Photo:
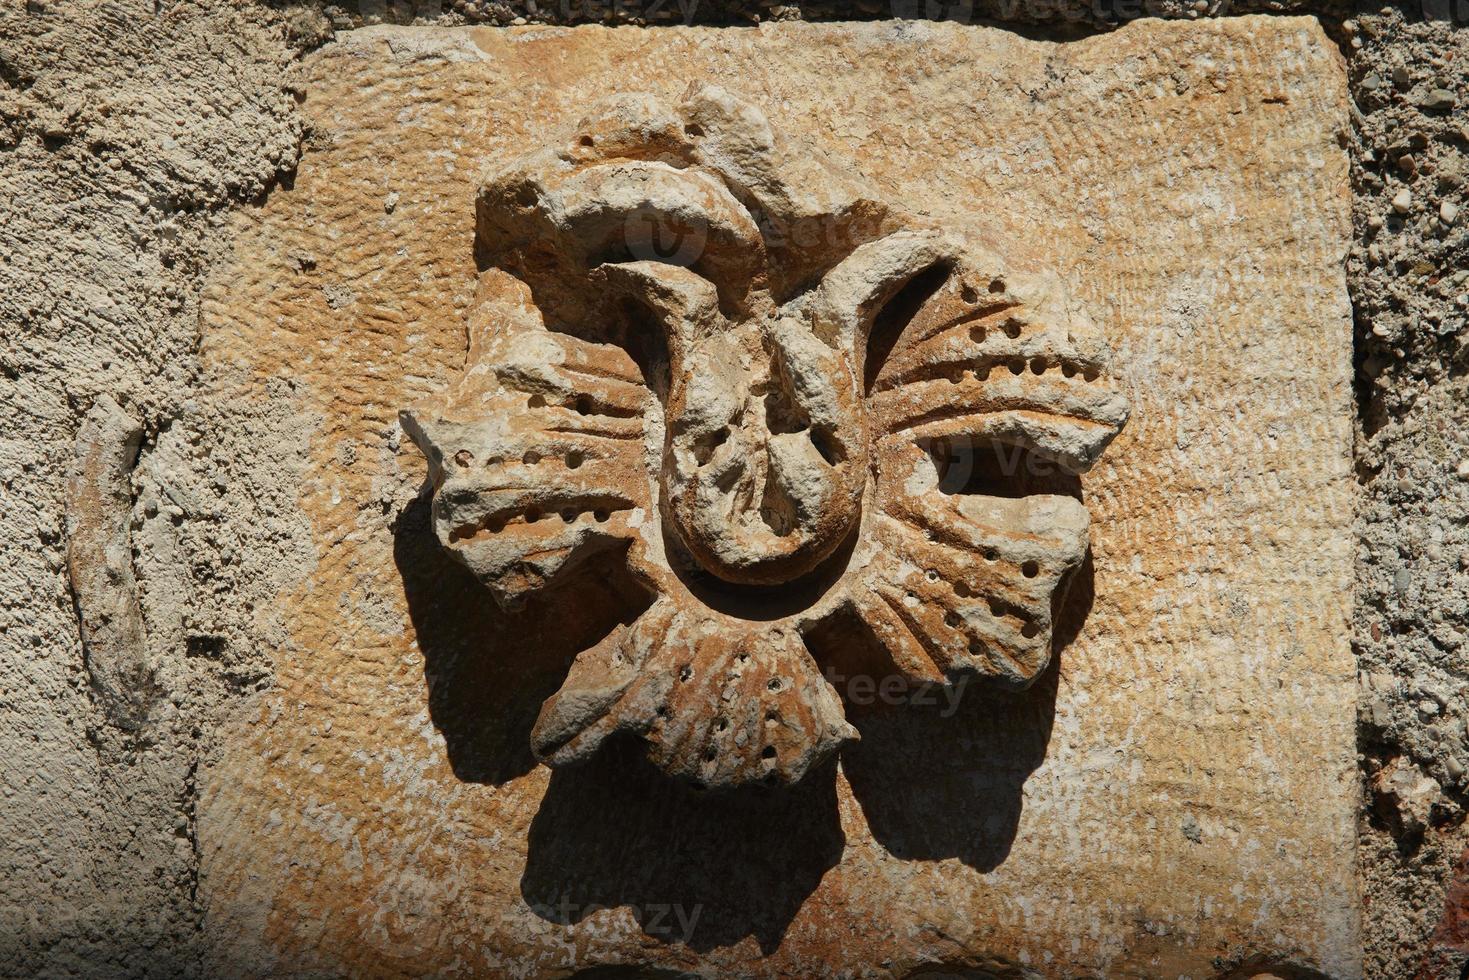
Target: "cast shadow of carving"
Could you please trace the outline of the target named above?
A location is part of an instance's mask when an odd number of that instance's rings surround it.
[[[753,936],[765,951],[775,950],[794,915],[841,855],[844,842],[837,815],[834,763],[812,773],[794,790],[757,789],[704,795],[668,778],[646,762],[639,742],[614,739],[585,765],[554,771],[529,833],[527,866],[520,886],[527,905],[548,920],[572,925],[601,908],[629,907],[648,937],[708,950]],[[426,492],[405,509],[394,527],[394,556],[424,662],[430,718],[445,739],[447,756],[457,779],[501,785],[531,771],[537,763],[530,749],[530,733],[542,702],[559,688],[576,654],[641,612],[649,600],[611,561],[589,564],[581,579],[509,613],[499,608],[481,583],[444,551],[432,532]]]
[[[910,705],[864,710],[849,707],[849,716],[861,733],[861,741],[842,751],[842,768],[875,840],[894,856],[906,860],[958,859],[982,872],[994,870],[1007,859],[1019,828],[1026,781],[1045,759],[1052,730],[1064,651],[1080,631],[1093,600],[1093,568],[1089,552],[1064,599],[1056,604],[1054,653],[1049,667],[1023,692],[1006,691],[979,681],[965,686],[954,701],[937,692],[934,705]]]
[[[555,771],[530,831],[528,861],[521,883],[522,897],[536,913],[552,922],[575,923],[601,908],[627,907],[650,939],[681,942],[700,952],[733,945],[750,935],[767,955],[777,949],[791,921],[828,871],[839,862],[845,844],[838,817],[833,762],[811,773],[797,786],[785,789],[758,787],[720,792],[699,792],[669,778],[644,760],[642,746],[631,738],[613,740],[584,765]]]
[[[833,763],[812,772],[795,788],[702,793],[669,779],[645,761],[641,744],[632,738],[612,740],[587,764],[554,771],[530,830],[521,897],[545,920],[572,925],[601,909],[627,907],[651,940],[683,943],[700,953],[753,937],[766,954],[777,949],[793,918],[844,852]],[[461,780],[499,785],[534,769],[529,736],[542,701],[560,686],[576,654],[640,612],[647,600],[630,581],[600,563],[588,567],[581,582],[509,613],[500,609],[477,580],[444,552],[431,531],[426,493],[405,510],[394,528],[394,554],[422,653],[431,721],[443,735],[452,770]],[[1004,863],[1019,827],[1024,783],[1046,757],[1064,650],[1079,632],[1092,603],[1092,567],[1089,553],[1055,612],[1055,655],[1051,665],[1025,693],[970,684],[956,702],[867,709],[848,704],[863,740],[841,752],[841,766],[876,842],[905,861],[956,858],[984,872]],[[559,594],[576,596],[574,611],[554,598]]]
[[[557,595],[533,598],[515,612],[502,611],[485,587],[465,568],[450,557],[432,533],[427,490],[402,512],[394,526],[394,558],[404,589],[408,610],[423,657],[430,719],[444,737],[448,759],[457,779],[499,785],[529,772],[538,764],[531,751],[530,733],[542,702],[560,687],[576,654],[602,637],[627,615],[636,615],[645,604],[627,580],[600,566],[585,569],[584,580],[558,592],[577,596],[574,615],[554,601]]]

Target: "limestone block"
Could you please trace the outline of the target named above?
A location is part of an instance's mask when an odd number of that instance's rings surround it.
[[[242,216],[203,313],[203,353],[220,386],[250,400],[287,377],[317,428],[300,506],[317,531],[317,567],[278,600],[294,642],[275,653],[276,678],[200,770],[201,893],[223,973],[564,977],[605,965],[713,976],[911,976],[927,971],[1208,977],[1237,969],[1360,973],[1354,857],[1354,677],[1347,632],[1351,566],[1351,329],[1342,262],[1348,234],[1343,68],[1314,20],[1241,18],[1204,23],[1147,23],[1063,45],[957,24],[767,25],[757,30],[363,29],[315,53],[303,68],[312,142],[293,183]]]

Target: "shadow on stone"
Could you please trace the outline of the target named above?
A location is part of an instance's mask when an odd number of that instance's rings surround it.
[[[445,552],[432,532],[426,493],[404,510],[394,527],[394,555],[419,647],[423,654],[430,718],[445,739],[448,758],[457,779],[498,785],[529,772],[537,764],[530,747],[530,734],[542,702],[560,686],[576,654],[599,640],[626,616],[636,616],[647,603],[623,576],[611,574],[604,564],[594,564],[579,573],[585,581],[529,601],[517,612],[502,611],[483,584]],[[562,596],[575,595],[575,609],[569,611]]]
[[[1063,650],[1076,638],[1093,602],[1092,564],[1089,552],[1066,596],[1056,607],[1053,661],[1027,690],[1016,692],[975,680],[951,700],[941,691],[933,693],[934,705],[913,704],[849,711],[849,716],[861,733],[861,741],[844,749],[841,766],[876,841],[894,856],[908,861],[956,858],[981,871],[995,870],[1008,858],[1019,827],[1025,782],[1044,760],[1051,735]]]
[[[530,832],[527,865],[520,887],[524,901],[542,918],[567,925],[578,922],[600,909],[628,907],[647,936],[664,943],[681,943],[702,952],[754,937],[765,954],[775,951],[794,916],[841,856],[845,842],[838,819],[833,763],[813,771],[796,787],[777,789],[759,787],[712,794],[693,790],[657,771],[643,757],[641,744],[629,738],[613,740],[584,765],[555,771]]]

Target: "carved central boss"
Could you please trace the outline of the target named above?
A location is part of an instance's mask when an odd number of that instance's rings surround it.
[[[545,703],[532,735],[536,755],[553,765],[584,759],[614,732],[640,734],[659,767],[706,786],[795,781],[857,734],[822,668],[857,649],[877,653],[877,668],[914,684],[951,684],[979,674],[1020,689],[1049,663],[1055,599],[1087,552],[1088,514],[1078,495],[1029,479],[1037,460],[1067,475],[1087,471],[1125,422],[1128,406],[1105,374],[1106,348],[1053,275],[1019,269],[885,204],[807,150],[779,144],[761,113],[714,87],[695,88],[675,107],[649,97],[621,97],[579,124],[562,145],[539,150],[487,180],[478,194],[476,251],[484,269],[469,319],[467,370],[435,406],[403,415],[404,425],[430,461],[436,536],[507,607],[542,587],[585,584],[589,558],[622,559],[648,598],[641,614],[577,657],[562,688]]]

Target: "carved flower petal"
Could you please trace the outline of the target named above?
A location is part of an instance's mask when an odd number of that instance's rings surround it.
[[[869,403],[874,431],[913,441],[963,437],[976,442],[997,442],[1024,447],[1079,474],[1092,466],[1128,418],[1128,404],[1107,373],[1108,350],[1082,312],[1068,304],[1060,283],[1049,277],[1012,275],[995,257],[969,252],[957,270],[926,298],[898,337],[874,379]]]
[[[862,588],[851,597],[857,613],[888,650],[898,670],[918,681],[954,680],[965,672],[993,676],[1018,688],[1028,685],[1050,660],[1052,631],[1052,598],[1069,573],[1082,563],[1087,549],[1088,512],[1078,500],[1048,493],[1016,498],[945,494],[938,489],[936,470],[920,449],[909,453],[886,463],[897,471],[882,473],[888,488],[881,500],[882,513],[873,520],[874,547],[870,565],[855,580]]]
[[[765,243],[752,216],[721,181],[704,171],[674,167],[660,161],[622,160],[544,171],[516,169],[487,183],[480,191],[479,236],[492,258],[529,282],[554,322],[589,324],[596,320],[603,296],[588,276],[591,269],[604,264],[645,260],[694,269],[719,288],[721,304],[731,309],[742,307],[752,286],[765,275]]]
[[[586,759],[609,734],[620,731],[639,733],[649,742],[649,758],[664,771],[701,785],[730,787],[757,781],[795,782],[858,733],[845,719],[837,693],[821,674],[796,630],[679,610],[671,600],[661,598],[632,627],[621,630],[578,657],[560,691],[545,703],[533,734],[533,747],[543,760],[555,766]]]
[[[481,579],[501,603],[513,601],[590,556],[632,538],[636,522],[649,511],[647,479],[643,462],[643,409],[651,396],[636,380],[639,370],[620,348],[545,331],[523,302],[524,287],[507,277],[493,283],[471,318],[471,365],[494,365],[493,371],[472,368],[438,403],[400,414],[403,426],[427,457],[434,486],[433,523],[441,543]]]

